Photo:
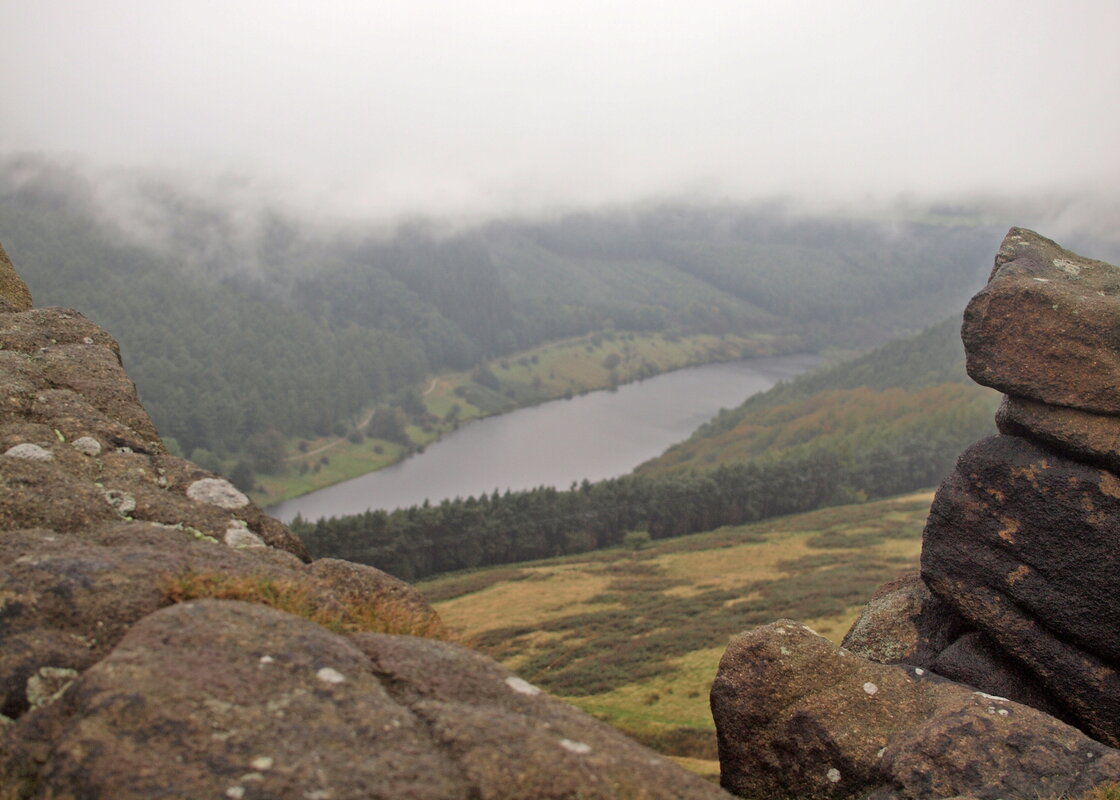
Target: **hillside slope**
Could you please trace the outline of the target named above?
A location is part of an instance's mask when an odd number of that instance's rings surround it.
[[[328,225],[238,198],[236,190],[207,192],[147,176],[96,176],[30,155],[0,158],[0,235],[40,302],[81,308],[120,339],[127,365],[161,432],[204,465],[232,467],[239,459],[263,472],[283,466],[283,438],[346,435],[375,403],[405,410],[408,389],[423,389],[427,377],[446,369],[469,369],[483,359],[525,351],[543,343],[603,331],[773,335],[784,351],[817,349],[825,342],[868,346],[938,318],[959,306],[983,278],[982,258],[999,236],[993,228],[805,219],[761,207],[658,206],[635,211],[576,214],[541,222],[509,220],[465,230],[448,230],[434,223],[416,223],[388,231],[369,225]]]
[[[639,467],[635,474],[652,477],[711,470],[721,465],[752,460],[767,462],[815,457],[844,464],[852,491],[881,496],[936,483],[948,470],[963,445],[995,430],[991,419],[998,402],[998,394],[974,383],[966,375],[959,335],[960,318],[951,318],[913,337],[892,342],[857,359],[805,375],[748,399],[736,409],[723,411],[684,442]]]

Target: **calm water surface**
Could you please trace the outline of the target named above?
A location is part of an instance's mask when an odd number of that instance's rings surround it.
[[[720,410],[739,405],[743,400],[819,363],[818,356],[802,355],[758,359],[684,369],[620,387],[616,392],[600,391],[566,400],[560,400],[469,423],[418,454],[387,468],[272,506],[267,511],[287,523],[298,513],[306,519],[360,513],[372,508],[390,509],[486,492],[526,489],[544,485],[565,488],[585,478],[593,481],[624,474],[685,438]]]

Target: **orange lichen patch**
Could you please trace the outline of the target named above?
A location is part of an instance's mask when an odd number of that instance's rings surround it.
[[[1030,573],[1030,569],[1025,565],[1020,565],[1009,573],[1007,577],[1007,581],[1009,585],[1014,586]]]
[[[993,487],[986,487],[985,492],[990,496],[1001,503],[1006,500],[1006,496],[1004,492]]]
[[[1004,527],[998,532],[999,537],[1005,541],[1012,544],[1016,542],[1015,535],[1020,531],[1020,525],[1019,521],[1004,515],[1000,515],[999,518]]]
[[[1100,491],[1106,495],[1115,499],[1120,499],[1120,478],[1109,472],[1102,471],[1099,485]]]
[[[1016,479],[1026,479],[1034,489],[1039,490],[1038,474],[1050,468],[1049,464],[1044,458],[1040,461],[1025,467],[1013,467],[1010,471],[1011,476]]]

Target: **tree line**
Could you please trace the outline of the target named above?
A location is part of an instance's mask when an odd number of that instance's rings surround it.
[[[990,409],[984,419],[974,419],[954,430],[946,430],[939,421],[915,421],[901,429],[870,432],[857,441],[804,447],[779,457],[724,464],[708,471],[689,471],[661,477],[630,475],[592,483],[586,481],[565,491],[547,487],[451,500],[391,511],[379,510],[310,522],[297,517],[291,525],[315,557],[338,557],[371,565],[407,580],[460,569],[537,559],[620,545],[629,531],[643,530],[654,539],[684,535],[842,503],[889,496],[934,485],[948,472],[961,450],[992,427]]]

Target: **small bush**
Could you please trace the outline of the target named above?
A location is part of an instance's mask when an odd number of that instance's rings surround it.
[[[623,544],[626,548],[636,551],[648,548],[652,543],[651,536],[648,531],[640,530],[635,530],[624,533]]]

